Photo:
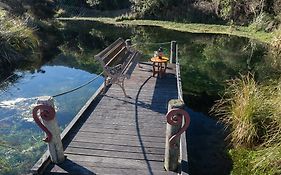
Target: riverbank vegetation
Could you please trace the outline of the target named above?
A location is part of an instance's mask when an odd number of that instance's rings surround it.
[[[175,0],[177,1],[167,0],[164,1],[160,0],[146,0],[142,1],[138,0],[123,0],[122,2],[109,4],[102,0],[88,0],[85,2],[79,4],[79,8],[74,9],[73,7],[77,7],[77,2],[74,0],[69,1],[60,1],[64,6],[61,5],[57,13],[57,17],[75,17],[71,20],[92,20],[112,24],[158,26],[169,29],[186,32],[199,33],[227,34],[256,39],[263,42],[271,43],[274,36],[280,34],[281,15],[281,11],[279,7],[281,1],[259,0],[243,1],[215,0],[208,1],[202,0]]]
[[[37,55],[41,52],[46,50],[49,46],[45,43],[49,41],[48,39],[49,35],[43,34],[42,36],[42,32],[46,32],[55,28],[50,25],[53,24],[50,19],[53,17],[54,13],[53,9],[54,5],[53,1],[39,0],[35,2],[27,0],[20,1],[14,0],[4,0],[0,2],[0,68],[1,72],[0,79],[4,79],[9,76],[14,70],[19,68],[18,66],[22,64],[23,62],[28,63],[34,62],[39,57],[44,57],[41,55]]]
[[[281,173],[280,157],[281,144],[280,146],[281,136],[281,120],[280,113],[281,115],[280,106],[281,90],[279,80],[270,83],[268,82],[259,82],[251,73],[229,81],[228,86],[222,99],[217,102],[213,109],[214,113],[219,116],[220,120],[231,131],[227,138],[233,147],[230,151],[233,161],[233,174],[271,174],[273,175]]]
[[[27,26],[27,20],[19,19],[21,18],[11,16],[7,11],[0,9],[0,51],[1,49],[0,56],[0,63],[1,77],[5,76],[5,72],[9,72],[14,69],[17,64],[21,61],[26,59],[24,55],[28,52],[32,52],[32,50],[38,46],[38,40],[34,33],[35,28]]]

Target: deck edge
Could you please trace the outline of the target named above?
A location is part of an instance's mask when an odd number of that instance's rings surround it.
[[[184,132],[181,136],[180,141],[180,162],[179,173],[177,174],[184,175],[188,175],[188,155],[187,146],[186,135]],[[176,46],[176,70],[178,94],[178,99],[181,99],[179,100],[184,101],[183,98],[182,83],[181,79],[180,66],[178,55],[178,43]]]
[[[97,98],[102,92],[104,87],[105,87],[103,82],[101,85],[91,97],[80,110],[71,121],[63,131],[61,134],[62,142],[65,142],[66,139],[68,134],[75,126],[78,120],[79,121],[83,116],[83,115],[85,112]],[[31,173],[36,175],[38,174],[42,174],[43,172],[51,162],[50,157],[48,149],[43,155],[35,164],[31,169]],[[65,146],[64,149],[65,151]]]

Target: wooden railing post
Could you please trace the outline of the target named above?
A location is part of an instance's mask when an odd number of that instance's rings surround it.
[[[46,132],[47,136],[47,137],[44,141],[48,143],[48,148],[50,155],[51,161],[56,164],[61,163],[65,160],[64,152],[63,151],[63,147],[60,135],[60,129],[58,125],[57,120],[55,116],[55,108],[54,101],[53,97],[47,96],[43,96],[39,98],[37,102],[37,107],[34,108],[33,113],[33,117],[38,125],[42,129]],[[40,121],[39,116],[41,116],[41,120]]]
[[[166,138],[165,151],[165,155],[164,166],[167,171],[175,171],[175,173],[178,169],[178,165],[180,164],[180,137],[179,137],[175,140],[173,144],[170,143],[170,138],[178,133],[182,126],[182,123],[180,122],[176,125],[172,125],[168,123],[167,122],[166,129]],[[184,107],[184,102],[180,100],[176,99],[173,99],[169,101],[168,106],[168,111],[169,111],[176,108],[179,109],[183,109]]]
[[[175,41],[171,41],[170,56],[170,63],[176,63],[176,56],[177,52],[176,54],[177,50],[177,42]]]

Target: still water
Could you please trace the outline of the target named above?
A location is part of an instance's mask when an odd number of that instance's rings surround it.
[[[35,103],[38,96],[49,95],[54,95],[78,86],[88,81],[101,72],[101,68],[93,56],[119,37],[125,38],[131,38],[133,42],[137,44],[137,48],[143,52],[143,61],[147,61],[152,55],[154,50],[156,50],[160,47],[164,47],[164,54],[169,55],[169,44],[165,43],[175,39],[179,44],[179,55],[181,66],[181,74],[183,82],[183,88],[185,101],[192,110],[206,114],[215,101],[223,92],[227,80],[245,74],[249,71],[255,73],[257,80],[262,81],[278,73],[279,69],[273,67],[267,56],[267,49],[264,45],[248,39],[230,36],[184,33],[153,27],[136,27],[107,25],[91,22],[65,22],[55,35],[60,42],[55,46],[58,51],[50,57],[42,61],[34,60],[35,63],[26,64],[20,69],[13,72],[11,77],[2,83],[0,87],[0,174],[20,174],[29,170],[46,149],[46,145],[41,141],[44,135],[40,129],[34,124],[31,114],[32,106]],[[96,81],[72,93],[55,98],[55,102],[57,109],[57,116],[61,130],[67,125],[88,99],[97,89],[103,81],[103,77],[99,77]]]

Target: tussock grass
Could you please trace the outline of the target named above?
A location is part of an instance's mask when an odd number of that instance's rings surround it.
[[[248,75],[228,81],[228,87],[222,99],[218,101],[212,110],[215,114],[220,117],[220,121],[224,123],[226,127],[230,128],[230,134],[228,137],[233,145],[236,147],[244,146],[245,147],[252,147],[258,143],[260,139],[260,128],[258,124],[261,123],[266,114],[266,109],[265,96],[261,93],[259,88],[252,75],[248,73]]]
[[[37,48],[39,44],[37,37],[34,33],[35,29],[28,26],[27,24],[27,20],[23,20],[19,18],[10,16],[9,15],[5,10],[0,9],[0,68],[1,72],[8,72],[12,70],[21,60],[25,59],[24,57],[25,53],[33,53],[35,48]],[[26,59],[30,59],[30,56],[29,58]]]
[[[16,49],[30,48],[34,48],[38,45],[38,41],[34,34],[35,29],[28,27],[27,22],[18,18],[13,17],[13,18],[8,15],[6,11],[2,10],[0,10],[0,36],[1,42],[8,42],[6,43]]]
[[[228,81],[228,87],[223,97],[216,103],[212,109],[212,111],[215,115],[219,116],[219,120],[225,124],[229,128],[230,132],[228,138],[233,146],[234,148],[230,150],[230,154],[233,160],[233,174],[264,174],[273,175],[281,173],[281,82],[276,82],[264,84],[258,84],[255,80],[253,75],[248,74],[238,78]]]

